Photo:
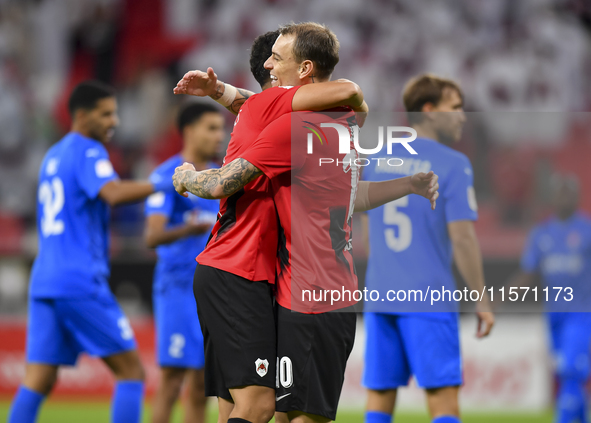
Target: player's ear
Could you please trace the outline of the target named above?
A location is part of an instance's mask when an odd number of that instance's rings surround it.
[[[424,118],[431,118],[432,116],[431,112],[434,112],[435,110],[435,106],[433,103],[429,102],[428,102],[424,104],[421,109],[421,114],[423,117]]]
[[[74,115],[72,116],[72,120],[81,123],[85,122],[86,119],[89,111],[83,108],[79,108],[74,111]]]
[[[429,102],[426,102],[422,107],[421,111],[424,112],[429,112],[433,111],[434,107],[433,103]]]
[[[298,71],[300,80],[302,80],[308,77],[315,76],[314,73],[315,69],[314,64],[311,60],[304,60],[299,66]]]
[[[181,132],[181,136],[183,140],[188,139],[191,135],[191,126],[193,125],[185,125],[182,130]]]

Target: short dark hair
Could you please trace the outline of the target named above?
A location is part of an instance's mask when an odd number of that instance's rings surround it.
[[[300,63],[306,60],[310,60],[315,64],[317,77],[323,79],[330,77],[339,61],[339,51],[340,45],[336,35],[329,28],[324,25],[312,22],[297,23],[292,23],[282,26],[279,30],[281,35],[295,35],[295,39],[293,47],[293,52],[295,60]]]
[[[188,103],[182,106],[178,116],[177,124],[179,132],[182,134],[183,130],[186,126],[190,125],[197,121],[201,118],[203,114],[208,113],[221,113],[215,106],[207,104],[201,103]]]
[[[436,106],[442,100],[444,89],[452,89],[457,91],[463,101],[463,93],[458,83],[450,79],[442,78],[432,74],[422,74],[410,80],[405,86],[403,90],[403,101],[408,117],[410,123],[418,123],[421,119],[421,112],[423,107],[426,103],[430,103]]]
[[[272,53],[272,47],[279,35],[280,35],[279,30],[270,31],[257,37],[253,43],[251,48],[250,59],[250,69],[253,76],[258,83],[262,87],[270,81],[270,71],[264,68],[264,64],[271,55]]]
[[[69,98],[68,104],[68,108],[71,116],[74,117],[75,112],[79,109],[91,110],[95,108],[98,101],[104,98],[115,97],[116,93],[114,88],[102,82],[94,80],[89,80],[80,83],[74,88]]]

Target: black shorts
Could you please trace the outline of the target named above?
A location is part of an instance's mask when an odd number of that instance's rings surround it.
[[[278,305],[277,314],[278,342],[277,348],[278,356],[278,367],[276,401],[276,410],[280,412],[298,411],[323,416],[334,421],[344,380],[346,364],[354,343],[356,324],[356,313],[350,311],[334,312],[318,314],[305,314],[294,312]]]
[[[229,389],[237,387],[255,385],[275,388],[276,380],[276,330],[272,286],[266,282],[254,282],[228,272],[204,265],[198,265],[195,272],[194,283],[194,291],[200,323],[204,338],[205,360],[205,396],[217,396],[231,401]]]

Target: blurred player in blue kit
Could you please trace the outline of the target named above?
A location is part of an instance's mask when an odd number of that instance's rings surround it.
[[[430,75],[421,75],[406,84],[403,99],[410,125],[416,130],[418,138],[409,144],[418,154],[412,154],[404,148],[399,148],[389,157],[384,151],[372,157],[386,160],[373,160],[363,173],[363,180],[379,181],[433,170],[438,174],[441,188],[438,207],[433,211],[428,205],[413,196],[404,197],[368,212],[370,250],[366,280],[366,288],[378,290],[381,298],[385,298],[388,290],[421,290],[425,295],[428,289],[456,289],[452,269],[452,257],[470,289],[482,290],[484,283],[481,255],[473,224],[477,217],[477,207],[474,193],[472,166],[465,155],[450,148],[460,137],[465,119],[461,89],[455,82]],[[407,385],[412,374],[426,391],[428,407],[433,423],[456,423],[460,421],[458,399],[459,387],[462,383],[462,367],[460,349],[457,306],[450,301],[430,308],[429,302],[379,302],[365,303],[366,347],[363,383],[368,389],[366,423],[391,423],[398,387]],[[477,305],[478,337],[488,336],[495,321],[487,300]],[[400,158],[404,162],[399,166],[388,165],[387,160],[393,157]]]
[[[69,99],[69,109],[72,119],[71,131],[46,153],[39,171],[37,217],[39,249],[30,278],[25,378],[13,401],[8,421],[12,423],[30,423],[36,421],[39,407],[56,382],[59,366],[74,365],[81,352],[100,357],[115,375],[116,383],[112,403],[112,421],[116,423],[134,423],[140,421],[144,384],[144,373],[131,327],[109,288],[109,223],[110,207],[121,203],[140,200],[157,191],[168,188],[169,183],[121,181],[114,170],[104,145],[110,140],[118,123],[117,102],[113,88],[98,82],[88,81],[76,86]]]
[[[153,298],[157,337],[156,349],[161,372],[160,382],[153,404],[153,423],[168,422],[184,381],[189,395],[185,404],[185,422],[202,423],[205,417],[204,358],[203,336],[200,328],[193,291],[193,277],[196,265],[195,257],[204,249],[212,226],[215,222],[219,208],[219,201],[202,199],[191,194],[188,198],[178,195],[174,190],[172,179],[175,168],[186,162],[192,163],[196,169],[202,170],[219,167],[210,161],[219,153],[224,134],[224,118],[215,106],[192,103],[182,108],[178,118],[178,127],[183,139],[183,150],[163,163],[151,175],[150,180],[166,181],[171,189],[153,194],[146,201],[146,222],[145,239],[148,246],[156,249],[158,260],[155,268]]]
[[[577,211],[579,196],[579,182],[573,177],[555,175],[552,181],[552,193],[555,216],[535,227],[531,232],[521,260],[521,272],[512,279],[509,285],[522,287],[534,285],[536,275],[541,275],[544,286],[549,288],[548,301],[546,307],[552,350],[556,360],[556,371],[558,378],[558,393],[555,423],[588,422],[587,413],[588,404],[585,385],[590,373],[591,307],[591,219]],[[556,302],[556,297],[559,291],[553,288],[562,288]],[[545,293],[540,295],[545,300]]]

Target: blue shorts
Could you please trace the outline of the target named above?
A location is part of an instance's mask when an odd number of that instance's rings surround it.
[[[369,389],[378,390],[394,389],[408,384],[410,377],[414,375],[419,386],[426,389],[462,385],[462,371],[457,313],[448,320],[432,319],[418,315],[399,315],[376,313],[364,313],[366,333],[366,346],[363,385]]]
[[[26,352],[27,362],[57,365],[75,365],[79,354],[85,352],[92,356],[105,357],[137,348],[133,332],[128,320],[110,292],[93,297],[83,298],[29,298],[27,341],[27,348]]]
[[[557,372],[560,376],[582,380],[586,380],[590,374],[591,362],[590,352],[591,336],[591,313],[558,312],[556,313],[548,313],[550,336],[552,343],[552,349],[557,361]]]
[[[172,287],[162,292],[155,293],[153,298],[156,329],[156,347],[159,365],[163,367],[176,367],[198,369],[203,368],[205,363],[204,354],[204,341],[197,313],[196,303],[194,297],[192,287],[185,289],[177,287]]]

